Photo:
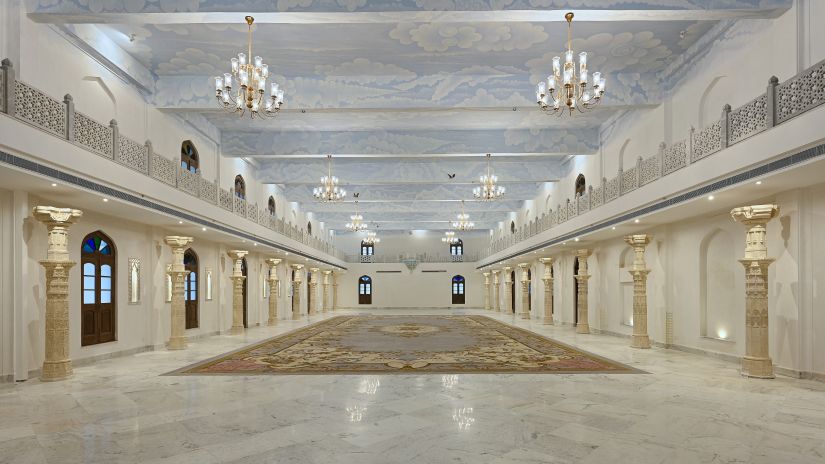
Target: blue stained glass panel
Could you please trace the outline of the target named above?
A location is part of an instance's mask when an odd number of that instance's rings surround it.
[[[101,276],[100,281],[101,290],[111,290],[111,278],[109,277],[102,277]]]
[[[83,289],[86,290],[94,290],[95,288],[95,277],[93,276],[84,276],[83,279]]]
[[[112,275],[111,272],[111,266],[106,264],[100,266],[100,272],[101,276],[109,277]]]
[[[96,269],[95,265],[92,263],[84,263],[83,266],[83,275],[86,276],[92,276],[92,277],[96,275],[95,269]]]
[[[111,303],[111,291],[109,290],[101,290],[100,293],[100,299],[101,297],[100,303],[104,304],[107,303]]]
[[[84,290],[83,295],[83,304],[94,304],[95,302],[95,291],[93,290]]]

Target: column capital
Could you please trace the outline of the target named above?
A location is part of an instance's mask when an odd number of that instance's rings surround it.
[[[772,204],[764,204],[762,205],[755,205],[739,207],[732,209],[730,213],[732,218],[736,221],[748,225],[765,224],[778,215],[780,210],[778,205]]]
[[[578,258],[586,259],[590,256],[592,255],[593,251],[592,249],[579,249],[575,250],[575,256],[580,257]]]
[[[539,261],[546,266],[552,266],[553,261],[554,263],[554,258],[550,257],[542,257],[544,258],[539,258]]]
[[[290,264],[290,265],[293,269],[297,271],[297,270],[301,270],[304,266],[303,264]]]
[[[265,263],[272,268],[276,267],[278,265],[282,262],[282,259],[278,258],[267,258],[266,260],[265,258]]]
[[[333,271],[331,270],[322,270],[322,273],[325,275],[331,275]]]
[[[645,253],[645,249],[653,237],[648,234],[635,234],[631,235],[624,236],[624,241],[634,249],[634,259],[630,273],[650,272],[646,268]]]
[[[233,260],[240,260],[244,258],[249,252],[246,250],[228,250],[227,253]]]
[[[172,235],[164,237],[164,242],[173,248],[182,248],[187,246],[194,241],[193,237],[183,236]]]
[[[32,215],[40,222],[47,226],[48,234],[48,241],[46,261],[57,262],[65,262],[69,261],[68,241],[68,228],[78,220],[83,214],[81,210],[66,208],[59,208],[48,206],[35,206],[32,210]]]
[[[523,282],[529,282],[528,275],[530,264],[531,263],[519,263],[518,266],[521,270],[522,272],[521,279],[519,279]]]
[[[35,206],[32,211],[33,216],[39,221],[47,225],[74,224],[83,214],[81,210],[66,208],[61,208],[49,206]]]
[[[495,269],[491,270],[491,271],[494,277],[497,277],[501,270]]]

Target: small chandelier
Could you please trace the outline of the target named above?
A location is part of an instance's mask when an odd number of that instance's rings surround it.
[[[362,242],[365,244],[370,245],[372,245],[380,242],[380,238],[378,238],[376,232],[372,231],[368,231],[366,237]]]
[[[568,23],[568,34],[567,49],[563,66],[561,65],[559,56],[553,57],[553,72],[548,77],[546,82],[539,82],[536,88],[537,102],[541,110],[550,113],[564,114],[567,109],[572,116],[574,109],[583,112],[599,104],[604,93],[605,87],[605,81],[600,72],[593,72],[592,87],[588,88],[587,54],[583,52],[579,53],[578,74],[574,62],[574,53],[572,49],[572,22],[574,15],[571,11],[564,15]]]
[[[497,177],[491,173],[491,154],[487,154],[487,173],[480,176],[480,180],[481,186],[473,188],[473,193],[474,197],[483,201],[491,201],[500,198],[505,192],[505,187],[496,185]]]
[[[344,226],[349,230],[355,232],[359,232],[367,229],[367,225],[363,221],[363,216],[358,213],[358,209],[357,205],[358,203],[356,200],[356,210],[354,215],[350,216],[351,221]]]
[[[469,230],[474,228],[474,223],[469,220],[469,215],[464,212],[464,201],[462,200],[461,212],[457,216],[457,221],[452,221],[452,228],[462,231]]]
[[[442,237],[441,240],[443,242],[453,244],[457,243],[459,239],[455,236],[455,232],[453,231],[446,231],[445,233],[445,237]]]
[[[262,117],[276,117],[284,101],[284,94],[275,81],[270,83],[270,97],[264,101],[264,96],[267,86],[267,80],[270,76],[269,68],[260,56],[252,56],[252,26],[254,19],[251,15],[245,17],[248,27],[248,55],[241,53],[231,59],[231,72],[215,78],[216,99],[221,107],[229,112],[238,113],[242,117],[248,109],[251,118]],[[239,87],[233,92],[233,78]]]
[[[343,200],[346,195],[346,191],[342,188],[338,188],[338,178],[332,175],[332,155],[327,155],[328,163],[328,174],[320,178],[321,186],[313,188],[313,196],[318,200],[322,202],[337,202]]]

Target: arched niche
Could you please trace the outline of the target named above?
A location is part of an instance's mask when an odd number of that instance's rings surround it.
[[[740,265],[737,260],[735,242],[729,232],[721,229],[715,229],[706,235],[701,242],[699,251],[700,259],[699,273],[700,289],[700,335],[704,337],[731,340],[735,330],[736,314],[740,307],[737,301],[736,284],[736,266]]]

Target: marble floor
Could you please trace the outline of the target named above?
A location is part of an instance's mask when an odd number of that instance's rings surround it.
[[[651,373],[636,375],[575,374],[503,375],[475,374],[455,375],[185,376],[159,376],[174,369],[301,326],[307,321],[281,321],[280,326],[252,328],[243,336],[218,336],[193,342],[187,351],[159,351],[112,359],[77,368],[71,380],[53,383],[0,384],[0,463],[247,463],[609,463],[825,463],[825,383],[780,377],[771,381],[740,378],[734,363],[671,350],[632,350],[625,339],[603,335],[576,335],[571,327],[547,326],[492,313],[494,317]],[[482,311],[465,310],[451,313],[491,315]],[[404,311],[380,311],[391,315]]]

